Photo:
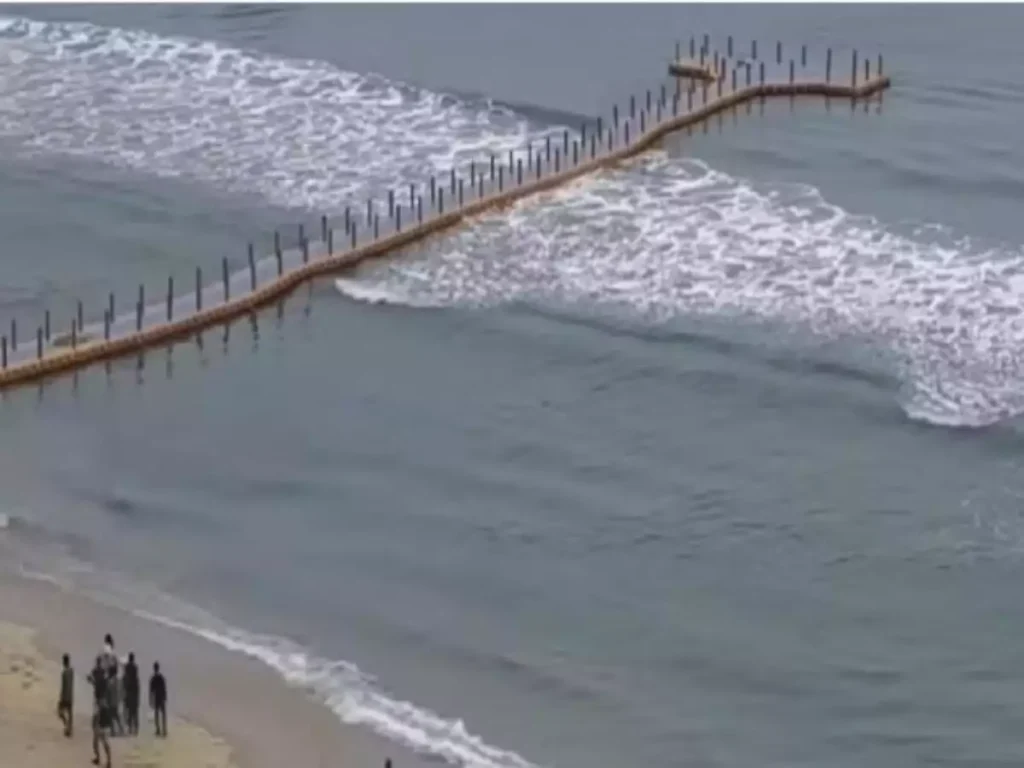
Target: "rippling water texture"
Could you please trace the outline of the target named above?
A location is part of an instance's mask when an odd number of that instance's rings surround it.
[[[282,311],[132,363],[8,396],[1,405],[2,557],[262,658],[290,680],[314,688],[344,721],[364,725],[425,755],[472,767],[1015,765],[1024,749],[1019,604],[1024,274],[1022,100],[1021,11],[1013,7],[552,6],[8,7],[0,20],[0,323],[31,329],[45,306],[62,327],[79,297],[94,310],[114,291],[124,307],[141,281],[157,296],[168,277],[242,258],[248,239],[265,245],[270,230],[382,198],[388,190],[557,134],[659,85],[675,39],[705,32],[821,56],[828,44],[845,68],[853,46],[882,55],[896,85],[879,105],[781,103],[741,110],[632,164],[486,218],[410,253],[302,291]]]

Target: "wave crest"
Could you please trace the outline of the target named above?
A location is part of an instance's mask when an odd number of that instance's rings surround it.
[[[895,355],[908,417],[942,425],[983,426],[1024,412],[1024,252],[1021,248],[957,237],[940,226],[884,225],[874,217],[852,214],[827,202],[813,186],[786,184],[759,184],[731,177],[700,162],[654,154],[630,169],[604,173],[540,200],[525,201],[499,216],[487,218],[420,254],[367,266],[359,271],[359,290],[426,305],[446,304],[487,306],[521,300],[627,313],[654,324],[680,317],[751,318],[789,324],[824,338],[868,341]]]
[[[356,202],[419,181],[490,152],[499,153],[522,146],[535,130],[523,117],[485,100],[473,103],[369,75],[345,71],[321,61],[277,58],[213,43],[79,23],[48,23],[19,18],[0,18],[0,55],[5,61],[0,85],[0,141],[24,156],[59,154],[84,158],[132,171],[201,182],[227,193],[258,196],[273,205],[335,214]]]
[[[204,610],[135,579],[98,569],[75,555],[66,545],[63,537],[22,516],[11,515],[11,531],[0,530],[0,563],[4,567],[16,567],[22,576],[44,581],[169,627],[173,627],[259,661],[276,671],[287,683],[312,692],[346,724],[363,726],[419,754],[436,757],[461,768],[535,768],[533,764],[514,752],[495,747],[469,731],[462,719],[447,719],[427,709],[389,695],[378,686],[375,679],[350,662],[322,657],[290,640],[271,635],[248,632],[228,624]]]

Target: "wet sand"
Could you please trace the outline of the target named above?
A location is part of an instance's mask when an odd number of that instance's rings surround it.
[[[114,766],[241,768],[328,768],[370,768],[383,765],[386,756],[394,757],[396,768],[419,763],[364,731],[341,724],[333,713],[302,690],[289,686],[264,665],[188,634],[101,604],[46,583],[0,572],[0,764],[34,768],[88,765],[91,759],[90,690],[85,678],[107,631],[113,635],[119,655],[135,652],[144,688],[154,661],[159,661],[167,679],[169,694],[169,739],[154,739],[144,696],[139,738],[111,738]],[[76,672],[75,734],[66,740],[56,713],[60,655],[70,652]]]

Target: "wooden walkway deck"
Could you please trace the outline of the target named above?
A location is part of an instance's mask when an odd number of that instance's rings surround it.
[[[552,141],[500,158],[492,156],[470,166],[468,179],[454,170],[440,185],[435,177],[419,191],[412,184],[407,198],[389,194],[386,218],[369,208],[363,233],[359,231],[362,218],[345,213],[344,232],[336,242],[331,222],[323,217],[319,242],[311,242],[300,233],[300,248],[283,251],[276,236],[274,255],[257,260],[250,245],[247,268],[232,273],[225,258],[219,281],[206,286],[197,267],[194,290],[178,295],[170,278],[165,296],[157,303],[147,303],[142,286],[133,312],[114,317],[112,306],[104,311],[103,320],[85,324],[81,304],[69,328],[53,334],[49,314],[20,344],[16,323],[12,321],[10,335],[0,336],[0,389],[36,382],[98,363],[135,355],[237,320],[283,299],[304,283],[395,252],[472,219],[630,159],[654,147],[669,134],[701,124],[716,115],[749,101],[780,97],[811,97],[859,100],[878,94],[891,86],[879,56],[873,74],[870,60],[859,61],[855,51],[841,81],[834,76],[831,49],[818,71],[808,64],[806,45],[796,59],[783,59],[781,43],[770,61],[757,58],[757,45],[739,55],[730,37],[724,53],[712,50],[706,37],[698,52],[691,38],[689,58],[681,58],[678,48],[668,70],[678,77],[674,87],[662,85],[658,94],[648,91],[640,106],[633,97],[621,116],[616,106],[610,120],[602,120],[573,136],[565,130],[562,142]]]

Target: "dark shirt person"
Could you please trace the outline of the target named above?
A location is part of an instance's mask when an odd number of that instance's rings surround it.
[[[57,713],[64,725],[64,735],[69,738],[72,736],[73,728],[74,678],[74,671],[70,664],[70,657],[65,652],[62,659],[62,667],[59,698],[58,702]]]
[[[150,705],[154,714],[154,722],[157,736],[167,737],[166,709],[167,699],[167,692],[166,681],[160,670],[160,666],[158,662],[153,665],[153,673],[149,682],[149,693]]]
[[[94,707],[92,723],[94,757],[92,763],[99,766],[99,746],[102,745],[105,753],[105,768],[111,768],[111,755],[106,733],[111,724],[108,688],[110,681],[107,670],[104,666],[102,657],[97,656],[94,668],[87,678],[93,688],[93,701]]]
[[[134,653],[129,653],[128,659],[123,669],[122,680],[124,695],[123,700],[126,727],[129,734],[138,735],[138,721],[140,702],[140,686],[138,670],[135,660]]]

